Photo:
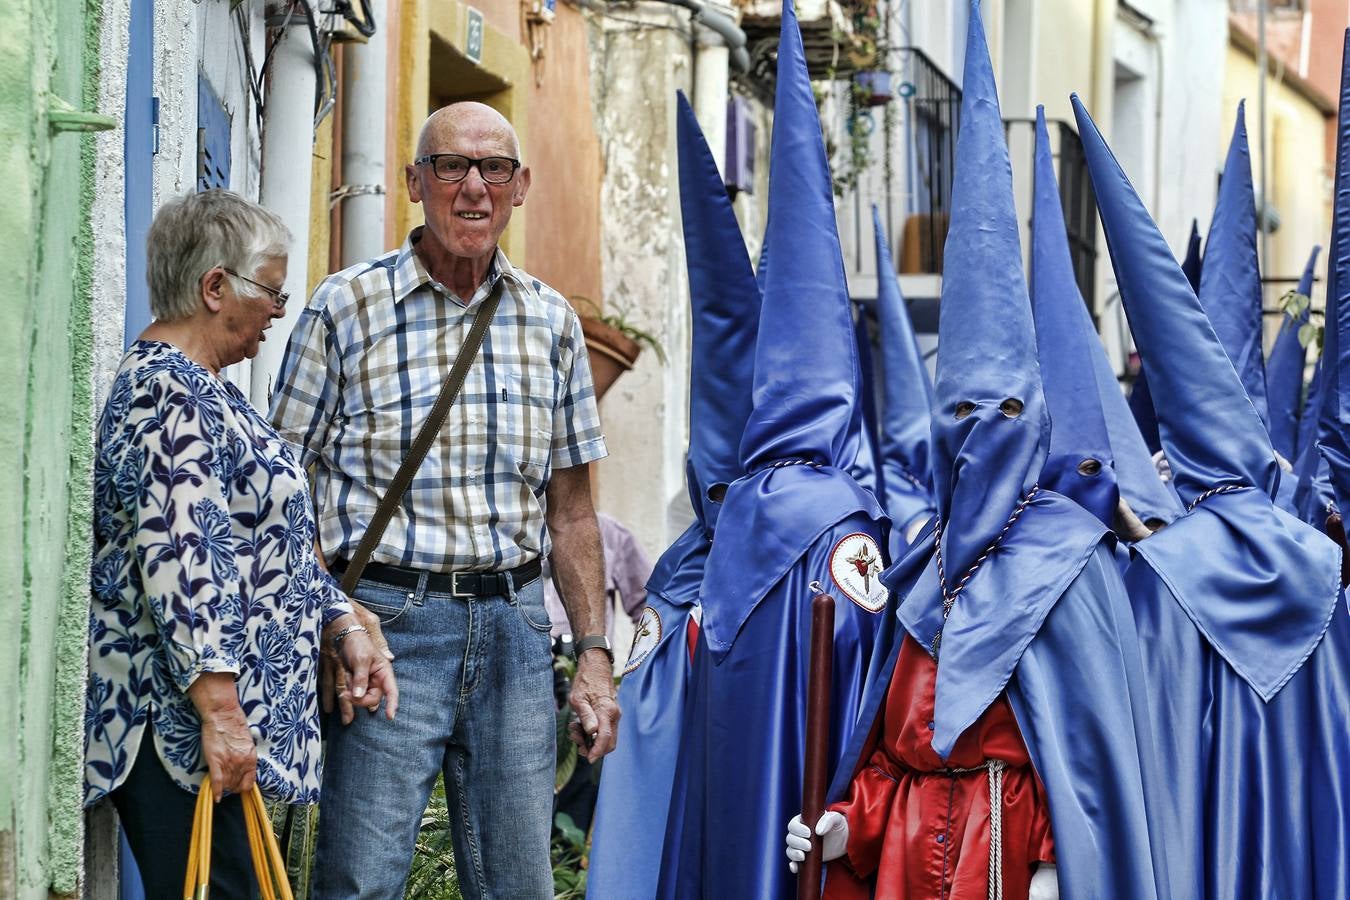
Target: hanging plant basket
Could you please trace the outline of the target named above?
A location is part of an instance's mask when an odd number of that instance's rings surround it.
[[[881,106],[889,103],[894,97],[892,86],[892,76],[890,72],[883,70],[867,70],[854,73],[854,83],[860,87],[859,98],[862,103],[867,106]]]
[[[582,315],[581,319],[586,345],[588,349],[595,394],[598,401],[622,374],[632,369],[641,351],[640,344],[615,327],[594,317]]]

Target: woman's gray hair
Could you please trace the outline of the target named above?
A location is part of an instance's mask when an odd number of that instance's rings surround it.
[[[287,256],[293,235],[276,214],[230,191],[214,189],[190,194],[168,201],[158,210],[147,236],[147,277],[152,315],[159,321],[174,321],[192,316],[201,304],[201,277],[216,265],[228,268],[247,278],[256,278],[258,270],[270,260]],[[252,297],[263,297],[264,291],[239,278],[230,279],[237,293]]]

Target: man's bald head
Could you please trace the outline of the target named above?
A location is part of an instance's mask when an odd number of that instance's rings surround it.
[[[459,141],[486,139],[500,142],[513,158],[520,158],[519,140],[513,126],[500,112],[485,104],[473,101],[464,101],[447,105],[433,112],[423,124],[420,134],[417,149],[417,157],[444,152],[458,152],[452,149]]]

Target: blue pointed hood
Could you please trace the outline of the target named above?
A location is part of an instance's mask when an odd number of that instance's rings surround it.
[[[1042,390],[1030,304],[1023,267],[1010,164],[987,45],[976,3],[972,5],[966,46],[963,93],[952,196],[952,216],[944,250],[945,268],[942,289],[932,429],[933,447],[932,477],[939,516],[943,524],[942,551],[947,571],[956,579],[970,568],[1002,530],[1018,500],[1036,484],[1049,447],[1050,423]]]
[[[1075,279],[1043,107],[1038,105],[1036,123],[1034,203],[1032,222],[1031,290],[1037,346],[1044,391],[1052,425],[1048,457],[1041,478],[1041,485],[1072,498],[1109,527],[1113,523],[1119,497],[1110,441],[1101,405],[1089,340],[1097,340],[1081,327],[1087,309]]]
[[[1161,450],[1158,421],[1152,405],[1152,399],[1146,375],[1141,368],[1137,375],[1129,396],[1129,407],[1151,455]],[[1198,293],[1202,269],[1201,240],[1197,221],[1193,218],[1185,256],[1181,264],[1182,268],[1193,291]]]
[[[967,36],[961,116],[939,320],[939,342],[933,414],[933,476],[939,515],[905,558],[882,577],[888,588],[904,591],[897,614],[907,633],[939,660],[930,746],[945,759],[959,738],[1006,686],[1025,651],[1072,581],[1101,547],[1106,526],[1073,501],[1052,490],[1034,491],[1050,445],[1050,422],[1041,383],[1031,305],[1023,270],[1009,159],[978,3],[971,4]]]
[[[818,113],[791,4],[785,2],[770,154],[769,215],[765,239],[767,246],[789,248],[791,252],[774,254],[764,284],[764,308],[755,353],[754,405],[740,447],[743,467],[749,473],[775,462],[791,460],[841,467],[852,465],[860,425],[857,354],[849,298],[835,216],[832,187]],[[802,341],[804,331],[813,335],[809,345]],[[810,347],[831,348],[831,352],[814,352]]]
[[[766,246],[773,248],[764,283],[762,310],[754,358],[753,405],[739,449],[744,474],[729,486],[719,518],[718,534],[707,559],[702,594],[704,643],[717,664],[728,656],[743,626],[758,605],[831,527],[859,513],[872,521],[883,536],[888,523],[876,499],[849,475],[862,435],[857,347],[836,224],[830,177],[799,30],[790,0],[783,3],[771,152]]]
[[[1262,352],[1262,289],[1257,254],[1257,218],[1243,103],[1239,103],[1235,126],[1223,172],[1217,203],[1205,246],[1205,262],[1200,279],[1199,300],[1263,423],[1268,423],[1266,379]]]
[[[1296,457],[1307,350],[1300,340],[1299,332],[1310,320],[1310,305],[1297,317],[1283,316],[1280,330],[1266,364],[1266,380],[1270,434],[1275,450],[1292,462]],[[1320,246],[1314,246],[1297,289],[1300,295],[1310,296],[1316,261],[1320,250]]]
[[[1319,428],[1319,447],[1327,464],[1337,504],[1344,510],[1350,499],[1350,28],[1345,34],[1338,122],[1333,204],[1332,236],[1327,269],[1327,321],[1323,355],[1323,414]]]
[[[710,534],[714,528],[720,504],[709,499],[708,492],[715,484],[729,483],[741,474],[739,455],[740,438],[750,414],[755,344],[760,316],[761,296],[734,212],[714,160],[687,99],[681,92],[678,97],[677,127],[680,195],[691,300],[690,432],[687,477],[693,511]]]
[[[886,509],[899,531],[907,532],[911,523],[929,518],[935,510],[932,494],[930,463],[931,417],[933,390],[901,291],[878,208],[872,207],[876,251],[878,320],[880,335],[883,400],[878,434]]]
[[[1178,493],[1186,504],[1213,487],[1240,484],[1255,486],[1273,498],[1278,481],[1278,470],[1265,428],[1197,298],[1153,222],[1075,94],[1073,100],[1107,241],[1129,322],[1149,380],[1163,444]]]
[[[1179,494],[1191,509],[1162,531],[1135,545],[1136,552],[1165,584],[1204,638],[1263,700],[1269,700],[1298,671],[1322,637],[1339,598],[1339,554],[1333,543],[1272,503],[1280,472],[1265,430],[1203,309],[1139,198],[1075,94],[1072,101],[1122,301],[1151,382],[1164,445]]]

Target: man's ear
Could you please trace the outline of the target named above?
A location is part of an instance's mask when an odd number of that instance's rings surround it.
[[[207,309],[213,313],[220,312],[223,307],[223,291],[225,283],[226,274],[222,268],[218,266],[207,271],[202,277],[199,283],[201,299]]]
[[[531,183],[531,170],[527,167],[523,167],[520,172],[519,176],[513,189],[512,198],[512,205],[516,207],[522,206]]]
[[[421,187],[416,165],[405,165],[405,178],[410,202],[415,203],[420,203],[422,199],[421,194]]]

